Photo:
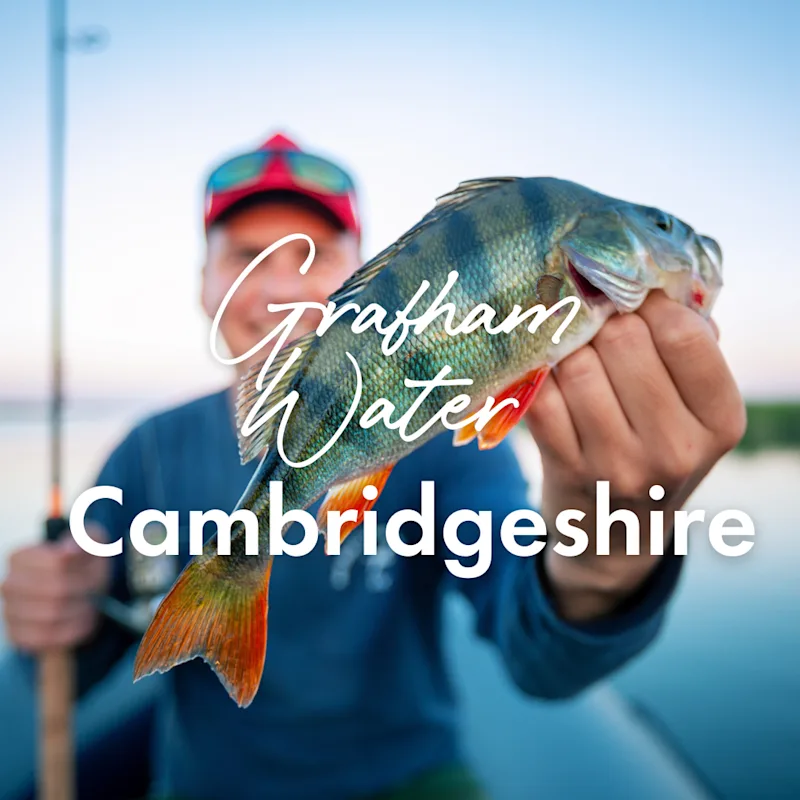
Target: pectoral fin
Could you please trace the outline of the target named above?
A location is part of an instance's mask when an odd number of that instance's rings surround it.
[[[494,406],[498,406],[503,400],[516,399],[517,405],[508,404],[499,409],[479,431],[476,426],[477,421],[455,431],[453,443],[455,447],[467,444],[477,437],[479,450],[490,449],[498,445],[519,422],[532,403],[550,371],[550,367],[546,366],[532,371],[516,382],[502,391],[495,401]]]
[[[349,534],[363,522],[364,513],[372,508],[380,495],[393,468],[393,464],[380,470],[331,487],[317,513],[317,522],[320,532],[326,532],[327,517],[328,511],[338,511],[342,512],[352,509],[358,512],[355,521],[342,522],[340,530],[340,545]],[[377,491],[367,492],[369,499],[364,497],[364,488],[372,485]]]

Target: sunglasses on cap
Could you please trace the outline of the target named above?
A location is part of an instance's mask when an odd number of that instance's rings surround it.
[[[354,184],[350,176],[338,166],[322,158],[302,152],[286,150],[272,150],[266,149],[235,157],[217,167],[211,174],[207,183],[206,192],[214,194],[242,189],[259,183],[269,166],[277,159],[282,159],[290,172],[294,181],[311,191],[323,194],[340,195],[354,191]]]

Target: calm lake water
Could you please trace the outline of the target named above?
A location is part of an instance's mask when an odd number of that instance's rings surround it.
[[[691,507],[706,509],[706,520],[721,509],[742,509],[755,520],[756,544],[743,558],[724,558],[708,545],[706,528],[699,526],[690,540],[690,558],[665,629],[653,648],[613,678],[613,684],[646,710],[723,798],[800,798],[800,544],[800,453],[771,453],[748,457],[730,455],[720,463],[692,499]],[[41,537],[41,519],[47,492],[47,430],[39,411],[0,406],[0,574],[4,573],[7,551]],[[99,403],[80,406],[68,414],[65,470],[68,501],[92,481],[107,451],[148,406],[134,403],[124,408]],[[536,452],[520,439],[517,443],[534,482],[537,477]]]

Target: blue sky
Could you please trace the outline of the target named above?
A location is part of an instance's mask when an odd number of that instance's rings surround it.
[[[366,220],[365,258],[400,235],[461,179],[499,174],[551,175],[575,180],[605,193],[659,206],[722,242],[726,283],[716,312],[726,353],[747,396],[800,396],[800,313],[796,311],[798,140],[800,106],[799,2],[623,2],[361,3],[333,3],[185,2],[71,0],[70,28],[102,24],[111,35],[104,52],[69,57],[68,185],[66,230],[68,386],[74,394],[185,396],[218,385],[226,375],[208,354],[207,326],[197,304],[202,257],[201,188],[207,168],[221,157],[258,144],[272,130],[282,127],[309,147],[343,160],[358,178]],[[45,2],[0,3],[0,170],[3,313],[0,317],[0,395],[41,394],[47,388],[47,183]]]

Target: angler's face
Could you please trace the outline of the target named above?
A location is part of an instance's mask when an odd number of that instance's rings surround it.
[[[270,245],[289,234],[304,233],[315,242],[316,257],[304,276],[299,271],[309,252],[308,243],[302,240],[293,241],[280,247],[255,267],[233,295],[221,318],[220,331],[232,356],[238,356],[248,351],[283,320],[288,312],[269,313],[268,304],[314,301],[324,305],[329,297],[360,265],[357,239],[353,235],[339,231],[325,218],[308,209],[275,202],[243,210],[209,232],[207,259],[203,274],[202,301],[205,312],[211,319],[215,316],[230,287],[252,260]],[[308,311],[293,330],[292,339],[314,329],[322,318],[318,312]],[[252,358],[251,363],[266,356],[264,352]]]

